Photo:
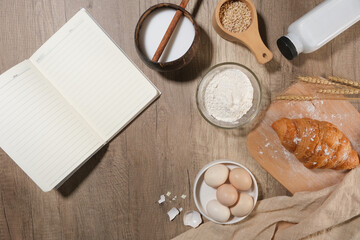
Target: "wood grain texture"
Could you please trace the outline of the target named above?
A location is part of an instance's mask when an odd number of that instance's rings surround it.
[[[335,184],[341,181],[348,171],[343,171],[327,169],[307,169],[294,155],[289,152],[282,146],[278,136],[271,126],[275,121],[284,118],[296,119],[299,118],[309,118],[332,123],[350,140],[354,149],[360,153],[360,130],[356,127],[360,125],[360,114],[349,101],[319,100],[313,101],[276,101],[271,104],[260,124],[248,135],[248,145],[249,151],[256,161],[292,193],[304,191],[316,191]],[[316,88],[311,84],[298,82],[285,91],[283,95],[300,95],[317,96]]]
[[[260,32],[264,41],[274,54],[274,59],[266,65],[259,65],[250,51],[241,45],[228,42],[218,36],[211,26],[211,19],[217,0],[198,0],[190,1],[187,9],[192,13],[202,30],[200,49],[191,63],[180,71],[162,74],[149,69],[137,55],[134,44],[134,30],[138,19],[145,10],[160,1],[156,0],[100,0],[1,0],[0,5],[0,73],[29,57],[54,33],[82,7],[86,8],[128,55],[158,87],[163,93],[160,99],[152,105],[104,149],[88,162],[59,189],[45,194],[28,178],[4,152],[0,150],[0,239],[169,239],[189,229],[182,224],[181,216],[170,223],[166,213],[172,206],[182,206],[184,210],[195,209],[191,191],[194,178],[203,165],[219,158],[226,158],[237,161],[246,166],[254,173],[259,184],[261,198],[290,194],[249,155],[246,144],[246,135],[241,130],[221,130],[207,123],[198,112],[195,101],[196,86],[207,69],[214,64],[229,61],[241,63],[253,70],[260,80],[264,89],[264,108],[280,92],[291,84],[296,75],[336,75],[360,81],[359,61],[360,57],[360,24],[356,25],[315,53],[300,56],[291,62],[282,57],[276,46],[276,39],[284,34],[289,24],[318,4],[321,0],[301,1],[278,0],[274,1],[255,0],[254,4],[258,8]],[[155,202],[168,190],[178,197],[178,201],[159,206]],[[185,200],[179,199],[180,194],[189,195]],[[177,5],[179,0],[169,0]],[[359,110],[359,104],[355,102],[355,106]]]

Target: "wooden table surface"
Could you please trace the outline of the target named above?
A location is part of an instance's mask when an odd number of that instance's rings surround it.
[[[205,71],[214,64],[229,61],[241,63],[252,69],[260,80],[264,89],[264,108],[274,96],[292,83],[296,75],[337,75],[360,81],[360,23],[354,26],[329,44],[312,54],[302,55],[291,62],[282,57],[276,46],[276,39],[284,34],[289,24],[318,4],[320,0],[297,1],[293,0],[255,0],[254,3],[258,10],[261,34],[274,54],[274,60],[264,66],[257,63],[253,55],[243,46],[225,41],[216,34],[211,25],[211,17],[218,0],[194,0],[189,2],[188,9],[201,27],[201,44],[195,59],[185,68],[177,72],[161,74],[146,67],[136,53],[133,38],[135,25],[140,15],[149,7],[160,2],[156,0],[63,0],[0,0],[0,73],[29,57],[54,33],[81,8],[86,8],[129,56],[162,92],[161,98],[143,113],[116,138],[78,171],[61,187],[48,193],[43,193],[1,149],[0,154],[0,239],[169,239],[189,229],[182,224],[182,215],[171,222],[166,214],[171,207],[181,207],[185,210],[196,209],[191,192],[195,176],[202,166],[216,159],[225,158],[240,162],[249,168],[257,178],[260,189],[260,199],[290,194],[250,157],[246,145],[246,132],[237,130],[222,130],[207,123],[198,112],[195,100],[196,87]],[[160,206],[156,203],[160,195],[170,191],[178,200]],[[187,195],[185,201],[179,197],[183,194]],[[174,4],[181,1],[168,0]],[[358,110],[360,105],[354,102]]]

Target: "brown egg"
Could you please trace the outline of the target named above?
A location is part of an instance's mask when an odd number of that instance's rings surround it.
[[[249,194],[245,193],[240,193],[239,199],[235,206],[231,207],[230,210],[231,214],[237,217],[241,217],[245,216],[250,213],[254,205],[254,201],[252,197]]]
[[[230,184],[223,184],[217,189],[216,194],[217,199],[222,205],[227,206],[231,206],[235,204],[238,199],[239,195],[238,191]]]
[[[241,168],[235,168],[230,171],[229,178],[230,183],[237,189],[242,191],[246,191],[249,190],[252,184],[252,180],[250,175],[245,169]]]

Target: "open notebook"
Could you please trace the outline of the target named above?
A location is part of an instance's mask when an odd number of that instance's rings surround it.
[[[57,32],[29,59],[15,66],[0,76],[0,146],[41,189],[46,192],[59,185],[107,143],[144,109],[161,94],[155,86],[142,74],[83,8]]]

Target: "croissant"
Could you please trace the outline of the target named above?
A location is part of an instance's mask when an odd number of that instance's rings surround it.
[[[285,148],[296,156],[298,160],[302,162],[304,166],[310,169],[319,168],[324,168],[340,170],[356,168],[355,167],[359,165],[359,159],[356,151],[352,149],[350,142],[346,136],[335,126],[329,122],[314,120],[309,118],[293,119],[282,118],[276,121],[272,124],[272,127],[276,132],[282,144]]]

